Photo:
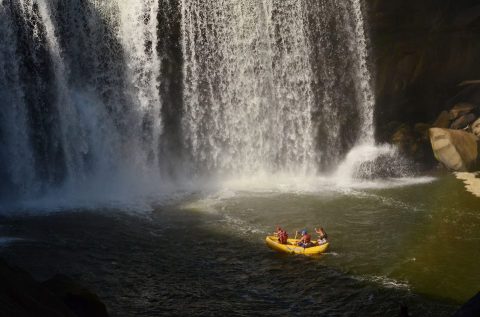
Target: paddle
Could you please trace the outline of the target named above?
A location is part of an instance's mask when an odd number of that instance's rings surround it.
[[[297,240],[298,231],[296,231],[295,234],[295,236],[294,240]],[[294,244],[293,244],[291,245],[296,245]]]

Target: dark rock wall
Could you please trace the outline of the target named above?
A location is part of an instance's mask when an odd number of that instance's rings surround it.
[[[388,0],[366,0],[372,53],[372,62],[375,68],[375,85],[377,99],[376,120],[377,131],[382,131],[381,127],[392,121],[399,121],[409,123],[433,121],[441,110],[449,107],[453,97],[462,90],[456,85],[465,80],[480,79],[480,2],[473,0]],[[381,135],[376,136],[382,140]]]

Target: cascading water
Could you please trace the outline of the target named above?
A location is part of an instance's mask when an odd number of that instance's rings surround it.
[[[0,199],[29,197],[45,193],[54,188],[66,188],[76,196],[85,189],[93,192],[125,186],[125,190],[158,190],[158,185],[170,182],[172,177],[215,176],[242,177],[279,174],[301,177],[322,174],[333,169],[354,145],[374,145],[372,80],[367,65],[367,43],[360,0],[331,0],[314,3],[292,0],[236,0],[214,1],[186,0],[105,1],[3,0],[0,4],[0,36],[7,40],[0,42],[0,100],[5,110],[0,113]],[[354,175],[356,171],[350,170],[337,175]]]
[[[274,4],[270,1],[234,1],[216,2],[182,1],[182,24],[184,57],[185,115],[184,124],[187,141],[196,162],[201,168],[245,173],[263,170],[270,172],[283,168],[297,168],[303,172],[312,171],[314,155],[311,113],[312,102],[311,79],[307,42],[303,23],[304,7],[301,2],[287,0]]]
[[[374,144],[374,109],[375,103],[373,91],[371,86],[372,80],[370,72],[368,68],[368,57],[367,42],[365,34],[363,14],[362,13],[360,0],[352,0],[353,18],[355,21],[354,32],[349,33],[354,35],[353,42],[356,49],[357,59],[356,69],[358,82],[357,83],[357,92],[359,96],[359,101],[362,106],[361,109],[362,126],[361,130],[361,134],[358,142],[366,144]]]
[[[20,1],[0,1],[0,33],[6,40],[0,46],[0,99],[7,110],[1,118],[0,128],[2,137],[0,171],[2,178],[2,199],[15,193],[35,195],[56,186],[69,187],[74,191],[97,184],[92,191],[123,182],[133,182],[144,177],[159,179],[160,175],[160,136],[162,132],[160,85],[160,58],[157,51],[157,25],[158,5],[157,1],[129,3],[125,1],[93,1],[77,2],[22,0]]]
[[[3,165],[0,169],[0,178],[4,180],[0,185],[0,192],[5,193],[0,196],[0,200],[13,192],[8,192],[8,188],[15,186],[21,194],[25,194],[32,186],[34,174],[35,174],[32,154],[30,148],[29,136],[27,130],[27,113],[25,97],[22,87],[20,69],[18,62],[18,56],[16,50],[17,42],[15,36],[14,25],[15,21],[4,3],[0,1],[0,36],[3,40],[0,43],[0,103],[2,106],[2,111],[0,111],[0,134],[1,142],[0,161]]]
[[[184,0],[182,4],[182,25],[184,65],[184,125],[186,140],[197,167],[241,176],[263,172],[267,174],[285,172],[300,175],[315,174],[318,166],[320,170],[330,168],[355,143],[373,143],[373,97],[370,74],[367,65],[367,47],[360,1],[328,1],[313,5],[300,1],[236,1],[208,2]],[[344,97],[353,91],[353,96]]]
[[[346,25],[351,48],[355,48],[352,53],[356,56],[354,67],[354,71],[356,75],[356,92],[357,100],[361,106],[359,115],[361,123],[359,138],[342,163],[338,165],[337,169],[333,176],[337,183],[341,185],[348,186],[360,179],[367,179],[392,176],[399,177],[411,174],[408,166],[410,162],[400,156],[395,147],[388,145],[384,145],[376,146],[374,138],[374,109],[375,103],[373,91],[371,85],[372,81],[371,74],[368,68],[368,58],[367,39],[365,33],[364,21],[361,6],[360,0],[350,0],[350,9],[345,10],[345,5],[343,9],[355,23]]]

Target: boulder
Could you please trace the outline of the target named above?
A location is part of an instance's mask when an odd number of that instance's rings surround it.
[[[453,107],[449,112],[449,119],[451,120],[455,120],[461,116],[467,114],[471,112],[476,108],[473,104],[469,103],[461,102],[463,103],[458,103],[455,105]]]
[[[44,316],[59,317],[76,317],[76,315],[64,304],[62,300],[43,287],[41,284],[34,280],[30,274],[19,268],[10,266],[4,261],[0,260],[0,317],[9,317],[13,316],[24,317]]]
[[[480,316],[480,292],[479,292],[466,303],[460,307],[458,311],[452,316],[454,317],[471,317]]]
[[[93,317],[97,316],[100,317],[108,316],[105,305],[101,303],[97,296],[77,284],[67,277],[61,276],[57,276],[43,283],[38,282],[27,272],[17,267],[11,266],[0,259],[0,317],[9,317],[13,316],[24,317]]]
[[[376,138],[380,143],[384,143],[392,141],[391,140],[392,136],[398,128],[398,127],[402,125],[402,123],[397,121],[389,121],[391,122],[383,123],[379,124],[378,128],[376,130]]]
[[[475,167],[478,154],[477,138],[472,134],[464,131],[458,130],[436,128],[432,128],[429,130],[430,140],[435,158],[442,163],[449,169],[456,171],[467,171]]]
[[[414,127],[414,130],[415,132],[422,141],[428,141],[429,137],[429,128],[433,127],[432,126],[428,124],[424,123],[416,123]]]
[[[446,111],[442,111],[438,116],[434,123],[433,123],[432,127],[443,128],[448,128],[450,125],[450,116],[448,112]]]
[[[80,285],[68,277],[63,275],[57,274],[52,278],[43,283],[44,286],[57,296],[79,317],[107,317],[108,315],[105,305],[100,300],[97,295],[96,295]]]
[[[391,138],[391,143],[396,145],[399,150],[404,153],[409,151],[409,150],[411,146],[414,142],[415,140],[415,136],[413,131],[410,126],[406,124],[402,124],[394,133]]]
[[[480,138],[480,119],[478,119],[472,124],[471,128],[472,126],[472,133],[479,138]]]
[[[470,114],[463,115],[458,118],[451,124],[450,128],[453,129],[461,129],[465,128],[476,120],[476,116],[472,113],[468,113]]]

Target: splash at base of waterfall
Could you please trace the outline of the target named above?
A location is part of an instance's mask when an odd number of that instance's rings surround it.
[[[436,178],[427,176],[421,177],[416,176],[409,161],[400,155],[395,147],[387,144],[382,145],[362,144],[353,148],[333,173],[316,174],[294,173],[270,173],[262,172],[249,176],[230,177],[219,181],[220,186],[225,189],[236,191],[285,192],[310,192],[343,191],[361,188],[387,188],[426,183],[434,180]]]

